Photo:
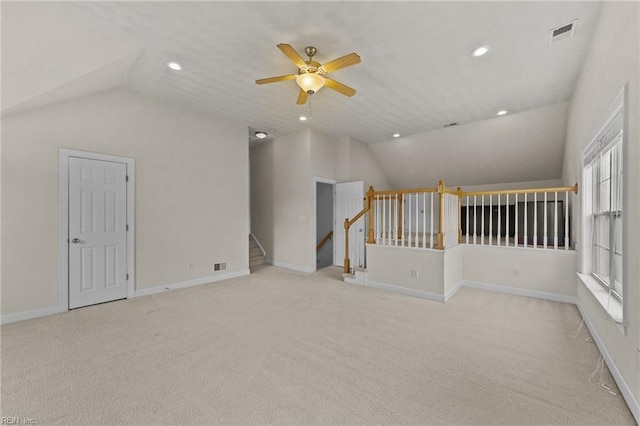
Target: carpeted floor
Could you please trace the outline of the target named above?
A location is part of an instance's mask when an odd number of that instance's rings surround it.
[[[575,306],[473,289],[462,289],[447,305],[341,282],[339,268],[330,267],[311,275],[266,266],[248,277],[84,308],[57,315],[2,326],[2,415],[33,419],[36,424],[161,424],[268,424],[365,424],[636,424],[621,396],[613,396],[588,380],[600,357],[585,328],[574,338],[581,321]],[[605,368],[605,382],[614,383]]]

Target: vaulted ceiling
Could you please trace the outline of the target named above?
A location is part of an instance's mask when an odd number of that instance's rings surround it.
[[[2,109],[5,114],[60,101],[107,88],[121,86],[150,95],[176,101],[247,123],[249,127],[280,135],[308,126],[335,136],[350,136],[367,143],[386,143],[395,132],[405,136],[433,131],[453,122],[463,125],[496,118],[497,110],[508,110],[511,115],[569,100],[597,21],[600,4],[593,2],[215,2],[74,2],[2,3]],[[354,51],[360,55],[363,63],[334,72],[331,77],[358,90],[351,99],[324,87],[311,98],[312,121],[300,122],[297,117],[308,112],[308,106],[295,105],[298,89],[294,81],[257,86],[255,79],[296,72],[296,68],[275,46],[279,43],[289,43],[302,54],[305,46],[312,45],[319,49],[314,59],[322,63]],[[578,19],[574,38],[550,45],[549,30]],[[492,47],[487,55],[473,59],[471,51],[482,44]],[[167,60],[180,62],[185,69],[176,73],[166,67]],[[546,139],[564,143],[563,126],[552,126],[562,128],[562,134],[545,134]],[[384,156],[392,156],[395,149],[386,149]],[[401,155],[412,158],[410,150]]]

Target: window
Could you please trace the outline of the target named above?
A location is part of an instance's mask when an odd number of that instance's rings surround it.
[[[623,207],[624,121],[623,97],[620,96],[613,109],[594,139],[584,151],[583,166],[583,195],[584,263],[585,273],[591,275],[597,283],[604,287],[610,297],[622,302],[624,297],[623,276]]]

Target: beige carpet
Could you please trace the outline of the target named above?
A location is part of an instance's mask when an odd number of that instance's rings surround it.
[[[613,396],[587,380],[600,356],[584,328],[574,340],[581,318],[573,305],[463,288],[447,305],[341,282],[339,268],[329,268],[311,275],[266,266],[248,277],[80,309],[63,314],[2,326],[2,416],[17,416],[35,419],[36,424],[119,424],[207,424],[218,423],[253,424],[323,424],[338,423],[361,424],[635,424],[621,396]],[[613,382],[605,369],[605,382]]]

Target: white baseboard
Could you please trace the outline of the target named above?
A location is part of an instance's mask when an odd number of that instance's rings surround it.
[[[146,296],[149,295],[182,288],[205,284],[233,278],[249,275],[250,271],[248,269],[222,274],[218,274],[180,282],[172,283],[164,285],[138,290],[135,291],[134,297]]]
[[[627,383],[624,379],[606,348],[579,300],[576,304],[576,305],[596,345],[603,357],[613,377],[637,423],[640,424],[640,403],[636,400]]]
[[[440,302],[444,302],[444,296],[442,295],[422,291],[393,285],[385,283],[375,281],[371,280],[367,280],[367,286],[381,289],[412,296]]]
[[[360,280],[356,278],[344,277],[343,280],[345,282],[351,284],[366,286],[367,284],[368,283],[364,280]]]
[[[444,301],[445,303],[455,295],[464,285],[464,281],[460,281],[451,289],[444,295]]]
[[[41,317],[63,312],[62,308],[57,305],[47,307],[28,311],[26,311],[3,315],[0,318],[0,324],[7,324],[20,321]]]
[[[577,297],[575,296],[566,295],[519,288],[481,282],[471,281],[466,281],[462,281],[462,287],[474,288],[498,292],[522,296],[530,297],[547,300],[573,304],[577,304]]]
[[[316,271],[316,268],[312,266],[308,266],[291,264],[270,259],[266,259],[265,262],[274,266],[281,267],[287,269],[308,273],[312,273]]]

